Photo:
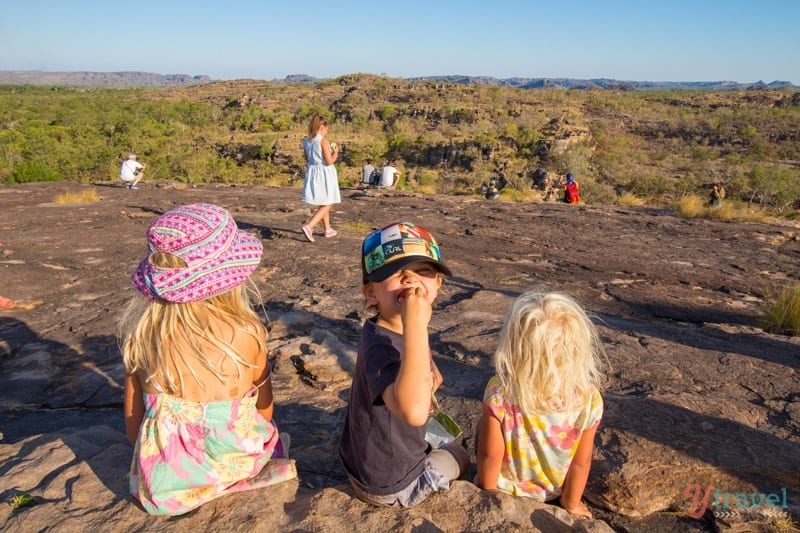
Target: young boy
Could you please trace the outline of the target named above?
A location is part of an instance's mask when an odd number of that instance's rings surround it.
[[[443,263],[438,245],[432,235],[424,228],[408,223],[395,223],[373,232],[363,241],[361,263],[363,278],[362,292],[368,305],[377,308],[377,314],[364,323],[343,432],[339,444],[339,453],[356,496],[364,501],[378,505],[411,507],[420,503],[435,491],[448,489],[451,481],[465,474],[469,461],[466,451],[456,442],[440,449],[432,449],[425,439],[427,421],[431,410],[432,396],[442,382],[442,377],[432,358],[427,330],[434,302],[445,275],[451,275],[449,268]]]

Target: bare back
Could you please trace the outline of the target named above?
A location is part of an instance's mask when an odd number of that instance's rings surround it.
[[[229,400],[243,397],[254,384],[258,384],[268,376],[266,353],[259,350],[258,341],[251,335],[236,329],[228,323],[218,318],[210,318],[211,335],[229,344],[242,359],[254,366],[249,368],[241,365],[237,374],[236,364],[217,347],[205,340],[200,340],[200,347],[205,353],[212,368],[205,368],[195,355],[195,350],[187,344],[178,344],[172,348],[174,352],[169,354],[171,372],[180,377],[182,391],[175,395],[187,400],[202,403],[213,401]],[[159,392],[155,384],[144,382],[143,376],[137,373],[137,378],[141,384],[144,392],[151,393]],[[266,332],[260,323],[256,323],[257,333],[266,345]]]

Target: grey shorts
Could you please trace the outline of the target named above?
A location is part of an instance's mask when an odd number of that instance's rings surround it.
[[[403,507],[412,507],[421,503],[434,492],[449,489],[450,481],[457,479],[460,475],[460,469],[458,461],[452,453],[443,448],[432,450],[424,462],[425,467],[421,475],[407,487],[396,493],[387,495],[374,495],[366,492],[349,476],[356,497],[362,500],[376,505],[387,506],[399,505]]]

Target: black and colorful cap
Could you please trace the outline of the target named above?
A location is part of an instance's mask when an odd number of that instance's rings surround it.
[[[365,238],[362,245],[362,259],[361,264],[364,284],[368,281],[381,282],[407,265],[416,262],[429,262],[435,265],[437,269],[447,276],[452,275],[450,269],[444,264],[439,246],[434,237],[424,228],[408,222],[402,222],[389,225],[374,231]]]

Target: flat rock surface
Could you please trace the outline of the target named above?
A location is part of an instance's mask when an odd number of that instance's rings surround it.
[[[0,530],[245,531],[449,531],[681,531],[724,530],[749,519],[735,496],[779,495],[779,511],[798,515],[800,493],[800,339],[765,333],[757,324],[762,303],[800,275],[800,229],[795,225],[680,219],[668,211],[638,207],[503,203],[464,197],[422,196],[396,191],[344,189],[331,218],[340,235],[308,243],[299,228],[310,212],[295,188],[144,183],[138,192],[110,184],[47,183],[0,187],[0,295],[16,300],[16,309],[0,311],[0,498],[5,502],[20,491],[34,496],[37,505],[16,510],[0,505]],[[439,395],[444,408],[461,423],[472,459],[483,388],[491,373],[491,358],[507,307],[518,294],[535,287],[565,291],[576,297],[595,317],[610,364],[605,398],[606,412],[597,440],[591,478],[585,494],[598,520],[577,522],[560,508],[482,491],[465,480],[413,510],[377,509],[353,499],[335,449],[343,419],[361,322],[367,317],[360,291],[359,244],[370,228],[404,220],[428,227],[437,238],[454,276],[446,281],[431,323],[432,349],[446,381]],[[128,276],[145,251],[144,230],[157,215],[173,207],[200,200],[228,207],[241,227],[263,239],[265,257],[254,277],[264,299],[263,316],[268,317],[278,425],[292,435],[292,456],[297,462],[300,479],[276,487],[224,497],[180,518],[150,517],[131,501],[125,486],[131,450],[124,435],[121,405],[124,374],[116,338],[118,315],[133,292]],[[692,486],[715,489],[702,519],[689,518]],[[94,189],[101,198],[97,203],[56,204],[58,194]]]

